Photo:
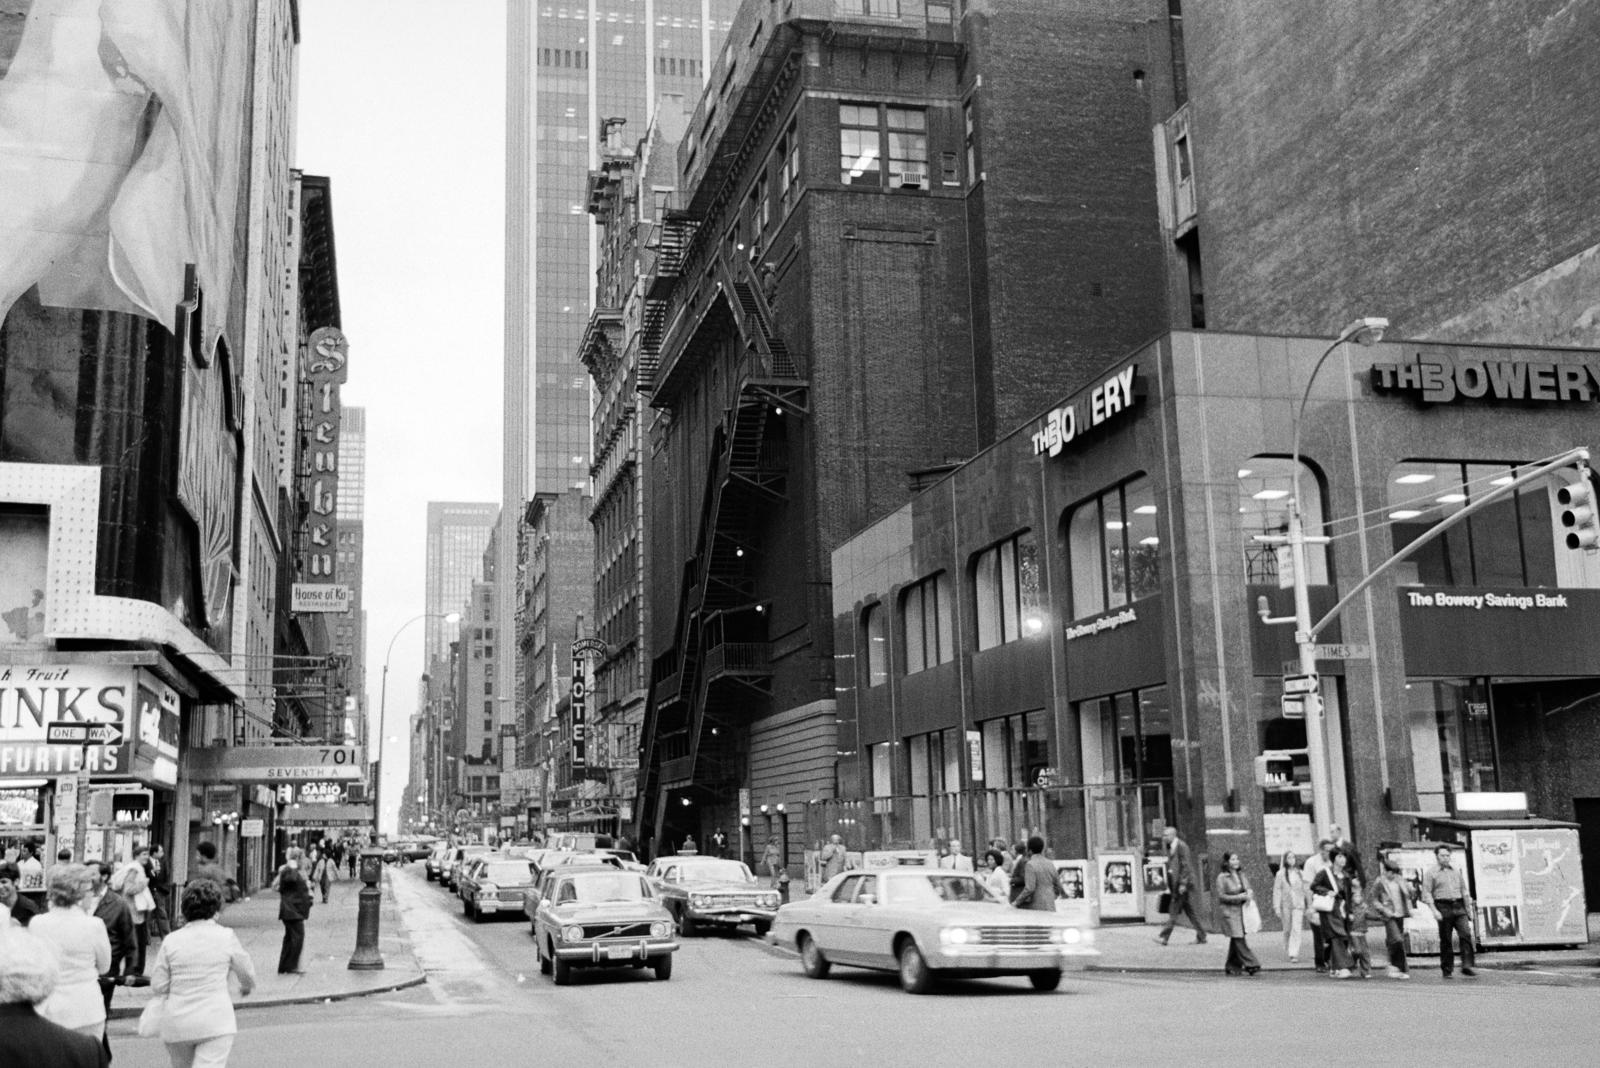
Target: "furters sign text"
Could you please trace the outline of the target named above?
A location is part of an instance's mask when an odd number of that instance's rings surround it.
[[[1131,365],[1119,371],[1088,393],[1049,413],[1040,429],[1032,433],[1033,455],[1047,454],[1053,457],[1061,453],[1063,447],[1093,429],[1130,410],[1137,399],[1135,388],[1136,365]]]

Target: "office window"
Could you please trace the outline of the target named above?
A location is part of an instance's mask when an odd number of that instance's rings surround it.
[[[1274,585],[1289,572],[1289,548],[1255,540],[1257,535],[1284,536],[1288,530],[1289,504],[1293,496],[1292,460],[1284,457],[1253,456],[1238,471],[1240,490],[1240,518],[1248,584]],[[1299,480],[1302,503],[1301,511],[1303,528],[1308,535],[1324,535],[1319,481],[1311,468],[1302,462]],[[1310,543],[1305,547],[1308,585],[1328,585],[1328,561],[1326,545]]]
[[[837,0],[841,13],[886,18],[899,18],[901,14],[901,0]]]
[[[882,181],[881,174],[882,141],[879,123],[879,108],[875,105],[859,105],[845,104],[840,106],[840,180],[843,184],[880,186]]]
[[[885,108],[888,137],[889,157],[888,164],[890,188],[926,188],[928,184],[928,147],[926,131],[926,113],[922,109]]]
[[[963,106],[966,176],[966,180],[969,187],[978,181],[977,146],[975,124],[975,114],[973,102],[969,100]]]
[[[779,139],[776,152],[778,164],[778,181],[780,209],[785,215],[792,209],[798,194],[799,174],[799,140],[797,134],[797,120],[792,120],[784,134]]]
[[[1043,633],[1037,545],[1031,533],[1022,533],[983,552],[976,557],[973,570],[978,649],[983,650],[1030,636]]]
[[[881,686],[889,680],[889,656],[884,623],[885,611],[883,605],[875,604],[867,607],[863,614],[867,675],[869,687]]]
[[[484,683],[484,694],[493,694],[493,684],[492,680],[488,680],[486,679]]]
[[[906,674],[912,674],[954,659],[953,607],[948,576],[942,573],[923,580],[904,591],[901,599],[902,631],[906,657]]]
[[[1141,475],[1076,506],[1068,521],[1069,566],[1072,596],[1071,613],[1074,619],[1093,615],[1160,592],[1158,509],[1149,479]]]

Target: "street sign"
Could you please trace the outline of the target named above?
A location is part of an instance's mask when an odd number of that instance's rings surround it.
[[[119,724],[91,723],[75,721],[50,721],[46,727],[46,740],[48,744],[71,745],[115,745],[122,743],[123,735]]]
[[[1282,719],[1305,719],[1304,695],[1292,695],[1286,694],[1281,697],[1280,706]]]
[[[1319,688],[1319,677],[1315,674],[1303,674],[1299,675],[1286,675],[1283,680],[1283,693],[1288,694],[1308,694],[1317,692]]]
[[[361,747],[348,745],[326,746],[258,746],[190,749],[183,757],[193,781],[205,783],[272,783],[318,781],[358,781],[364,777],[364,751]]]

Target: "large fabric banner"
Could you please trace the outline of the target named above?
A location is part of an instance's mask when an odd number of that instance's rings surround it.
[[[0,317],[35,284],[45,305],[130,312],[173,327],[184,292],[185,266],[193,263],[206,296],[202,351],[210,352],[226,313],[233,280],[234,230],[246,138],[253,4],[225,0],[32,0],[12,59],[0,79]]]

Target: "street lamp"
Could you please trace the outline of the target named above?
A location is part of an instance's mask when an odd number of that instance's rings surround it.
[[[1291,485],[1288,538],[1290,548],[1295,608],[1294,621],[1300,676],[1316,680],[1315,633],[1312,628],[1306,566],[1306,542],[1301,504],[1300,479],[1301,458],[1300,441],[1304,412],[1316,376],[1332,353],[1351,340],[1368,347],[1380,340],[1389,323],[1384,317],[1362,317],[1347,324],[1314,364],[1295,412],[1292,428]],[[1310,764],[1314,826],[1319,840],[1326,835],[1331,822],[1332,798],[1331,775],[1326,756],[1326,740],[1320,687],[1314,683],[1303,702],[1307,744],[1307,757]],[[1326,537],[1313,539],[1325,544]]]
[[[442,613],[423,613],[415,616],[401,624],[393,634],[387,648],[382,669],[380,688],[380,704],[376,735],[377,739],[376,765],[378,770],[374,776],[373,789],[374,818],[373,839],[375,846],[381,834],[382,809],[381,805],[382,789],[381,780],[384,769],[383,754],[383,735],[385,719],[387,678],[393,647],[397,639],[411,624],[427,618],[439,618],[451,624],[461,621],[460,612]]]

